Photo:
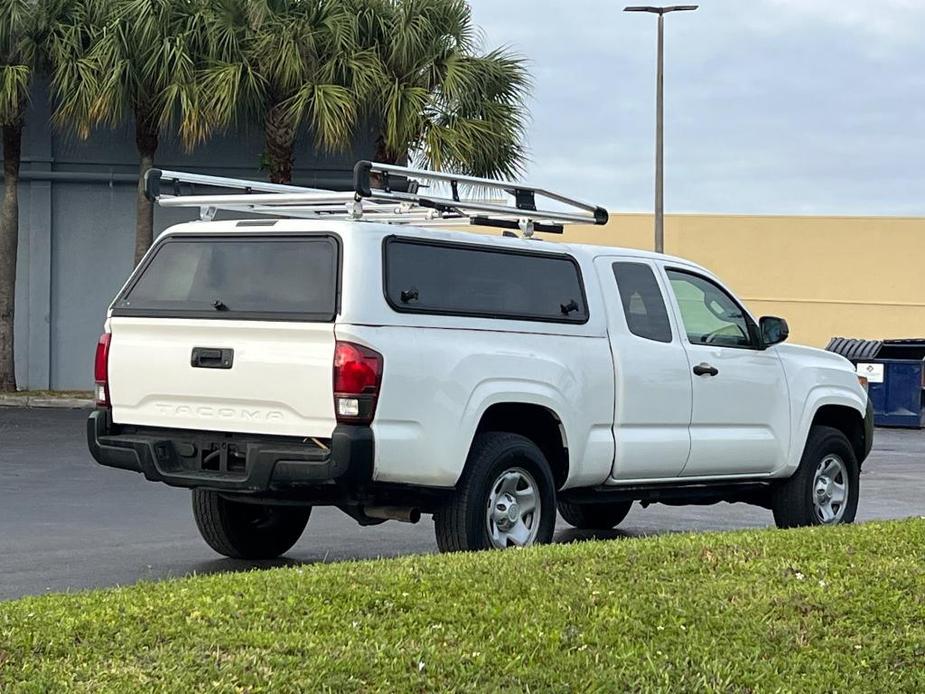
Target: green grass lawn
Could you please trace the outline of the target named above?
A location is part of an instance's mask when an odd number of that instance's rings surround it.
[[[449,689],[484,691],[828,691],[925,692],[925,520],[911,520],[843,528],[680,535],[551,546],[529,550],[320,565],[207,576],[69,595],[57,595],[0,603],[0,691],[338,691],[418,692]]]

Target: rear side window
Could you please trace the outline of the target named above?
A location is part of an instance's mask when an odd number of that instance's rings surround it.
[[[205,237],[172,237],[163,242],[135,280],[119,298],[113,308],[113,315],[152,315],[236,319],[279,319],[331,321],[335,318],[338,280],[338,245],[335,238],[328,236],[306,237],[270,237],[266,238],[209,236]]]
[[[585,323],[589,317],[578,264],[569,256],[492,249],[483,247],[399,240],[391,237],[386,242],[386,295],[391,306],[399,311],[555,322]]]
[[[633,262],[614,262],[613,269],[628,328],[632,334],[654,341],[668,343],[672,342],[672,333],[665,303],[657,281],[651,267],[645,264]]]

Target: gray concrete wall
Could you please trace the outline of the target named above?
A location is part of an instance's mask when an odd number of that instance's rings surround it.
[[[26,121],[20,200],[20,236],[18,260],[15,329],[16,378],[21,389],[89,389],[93,386],[92,361],[108,304],[132,269],[137,162],[132,125],[98,132],[85,142],[59,133],[49,126],[49,105],[45,88],[38,86]],[[266,179],[259,167],[263,139],[258,127],[249,127],[216,139],[187,154],[172,137],[163,139],[156,160],[156,166],[243,178]],[[348,186],[353,162],[371,156],[371,145],[357,145],[353,151],[330,157],[314,154],[309,134],[302,134],[296,149],[295,183]],[[174,223],[196,217],[194,211],[155,210],[156,233]],[[94,174],[99,181],[74,180],[74,175]]]

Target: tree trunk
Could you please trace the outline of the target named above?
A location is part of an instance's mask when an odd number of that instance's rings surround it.
[[[153,167],[154,159],[157,150],[159,137],[159,128],[155,119],[145,113],[136,113],[136,144],[139,157],[139,177],[137,193],[137,208],[134,265],[138,264],[153,242],[153,203],[146,198],[144,191],[144,176],[147,170]]]
[[[381,164],[395,164],[395,159],[386,147],[385,144],[385,135],[380,135],[376,139],[376,157],[373,161],[377,161]]]
[[[406,165],[401,161],[407,158],[397,156],[388,149],[385,142],[385,135],[380,133],[376,140],[376,153],[374,161],[381,163],[395,165]]]
[[[400,155],[395,155],[386,147],[384,134],[380,133],[376,139],[376,152],[373,161],[379,163],[400,166],[408,166],[408,158],[407,153]],[[382,176],[378,173],[372,173],[370,176],[370,183],[373,188],[377,188],[382,186]]]
[[[293,159],[293,151],[296,134],[296,127],[284,116],[283,111],[279,104],[275,104],[268,110],[265,121],[265,150],[266,160],[265,164],[271,182],[275,183],[290,184],[292,179]]]
[[[2,127],[3,151],[4,194],[0,214],[0,391],[16,391],[14,356],[14,315],[16,268],[17,263],[19,210],[18,205],[18,188],[23,125],[20,121]]]

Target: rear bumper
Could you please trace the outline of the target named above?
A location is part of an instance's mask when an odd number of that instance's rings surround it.
[[[91,413],[87,423],[88,447],[95,460],[104,466],[140,472],[149,480],[187,488],[207,488],[226,491],[261,493],[337,484],[363,484],[370,481],[373,465],[374,443],[370,427],[338,425],[327,445],[308,440],[303,442],[267,436],[252,436],[179,430],[148,430],[137,428],[126,429],[113,425],[109,410],[99,409]]]

